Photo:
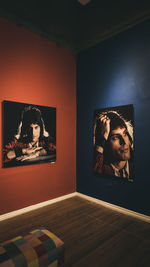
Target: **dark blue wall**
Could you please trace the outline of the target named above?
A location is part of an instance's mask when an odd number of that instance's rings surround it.
[[[146,21],[134,27],[79,54],[77,58],[77,191],[113,204],[148,215],[150,215],[150,21]],[[133,183],[121,181],[122,179],[101,177],[93,173],[93,118],[94,110],[107,107],[119,106],[129,104],[134,104],[134,120],[135,156],[134,161],[135,175]]]

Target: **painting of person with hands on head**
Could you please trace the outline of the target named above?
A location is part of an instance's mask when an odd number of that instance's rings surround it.
[[[48,161],[52,159],[55,160],[56,154],[56,144],[54,139],[45,128],[45,124],[40,110],[38,107],[31,105],[26,105],[21,113],[21,120],[18,126],[17,132],[14,137],[9,143],[4,146],[3,152],[3,156],[4,166],[9,166],[33,163]]]
[[[111,108],[96,112],[95,120],[94,125],[94,172],[100,174],[104,174],[119,177],[129,181],[133,181],[133,175],[134,177],[133,170],[133,126],[130,120],[126,120],[117,110],[123,110],[125,114],[129,117],[129,116],[133,117],[133,105],[126,105],[128,106],[123,106],[119,108],[119,107],[115,109]]]

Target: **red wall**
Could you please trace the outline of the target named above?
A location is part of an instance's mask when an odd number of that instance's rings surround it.
[[[56,163],[52,164],[48,163],[27,166],[8,168],[2,168],[2,163],[0,167],[0,214],[2,214],[57,197],[70,193],[75,191],[76,187],[76,100],[76,64],[75,57],[71,52],[66,50],[47,40],[43,39],[39,36],[0,18],[0,101],[7,100],[46,106],[52,107],[56,107],[57,121],[56,129],[57,131],[57,158]],[[0,109],[0,147],[2,147],[2,109]],[[2,162],[2,153],[0,153],[0,162]]]

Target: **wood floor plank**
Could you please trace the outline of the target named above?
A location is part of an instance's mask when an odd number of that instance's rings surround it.
[[[148,267],[150,262],[149,249],[149,248],[148,244],[144,244],[144,241],[124,231],[122,232],[117,234],[108,240],[105,241],[102,245],[98,246],[95,250],[91,250],[91,252],[83,257],[72,265],[73,267],[88,266],[98,267],[100,266],[111,267],[115,266],[116,267],[136,267],[141,266]]]
[[[25,235],[34,229],[42,226],[53,232],[63,240],[65,244],[65,262],[64,267],[85,267],[125,267],[150,267],[150,224],[131,217],[102,206],[96,203],[91,202],[80,197],[76,196],[53,204],[19,216],[0,222],[0,242],[4,241],[19,235]]]

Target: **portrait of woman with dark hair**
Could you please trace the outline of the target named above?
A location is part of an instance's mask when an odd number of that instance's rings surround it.
[[[56,157],[56,144],[55,137],[50,134],[46,129],[41,110],[37,106],[31,105],[25,105],[21,113],[21,118],[15,134],[12,140],[8,144],[4,144],[3,153],[3,163],[4,167],[35,163],[47,161],[55,161]],[[4,112],[8,112],[8,108],[9,104],[15,104],[15,102],[8,103],[10,102],[5,100],[4,107]],[[45,112],[51,113],[55,116],[56,111],[49,108],[45,108]],[[6,131],[7,127],[5,125],[4,130]],[[56,117],[52,120],[55,121]]]

